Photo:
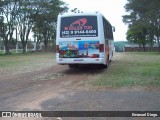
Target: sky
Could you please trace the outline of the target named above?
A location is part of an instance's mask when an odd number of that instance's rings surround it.
[[[127,0],[61,0],[67,3],[70,10],[75,8],[79,8],[77,9],[84,12],[92,12],[97,11],[101,12],[110,23],[115,27],[116,31],[114,33],[114,40],[117,41],[125,41],[126,39],[127,25],[125,25],[122,21],[122,16],[128,14],[125,11],[124,7],[127,2]]]

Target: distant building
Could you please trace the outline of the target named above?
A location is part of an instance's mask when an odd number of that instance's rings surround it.
[[[116,53],[117,52],[124,52],[124,49],[125,45],[129,44],[128,43],[127,41],[115,41],[114,44]]]
[[[129,43],[124,46],[124,51],[127,52],[136,51],[158,51],[159,50],[158,45],[159,44],[154,44],[152,49],[151,47],[150,49],[150,45],[148,43],[145,47],[145,50],[144,49],[142,45],[141,46],[138,44]]]

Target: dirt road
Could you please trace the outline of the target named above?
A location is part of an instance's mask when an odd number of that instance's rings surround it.
[[[68,66],[53,65],[46,68],[28,72],[24,73],[17,72],[17,74],[12,75],[4,76],[0,78],[0,110],[3,111],[160,111],[160,94],[158,88],[147,89],[140,87],[130,87],[114,89],[112,88],[95,88],[87,84],[88,80],[95,76],[100,72],[104,71],[97,68],[74,69],[70,70]],[[86,118],[70,118],[72,120],[85,120]],[[89,119],[105,119],[107,118],[88,118]],[[56,118],[47,118],[45,119],[56,120]],[[63,120],[68,120],[69,118],[63,118]],[[127,120],[129,118],[121,118],[122,120],[125,119]],[[115,60],[118,55],[113,59]]]

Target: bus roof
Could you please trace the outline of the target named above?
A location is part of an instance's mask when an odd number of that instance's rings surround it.
[[[59,14],[60,17],[71,16],[75,16],[88,15],[99,15],[104,16],[99,12],[69,12],[67,13]]]

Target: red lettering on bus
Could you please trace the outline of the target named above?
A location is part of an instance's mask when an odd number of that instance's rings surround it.
[[[81,18],[83,19],[80,19],[72,23],[70,26],[83,26],[87,23],[87,19],[85,18]]]

